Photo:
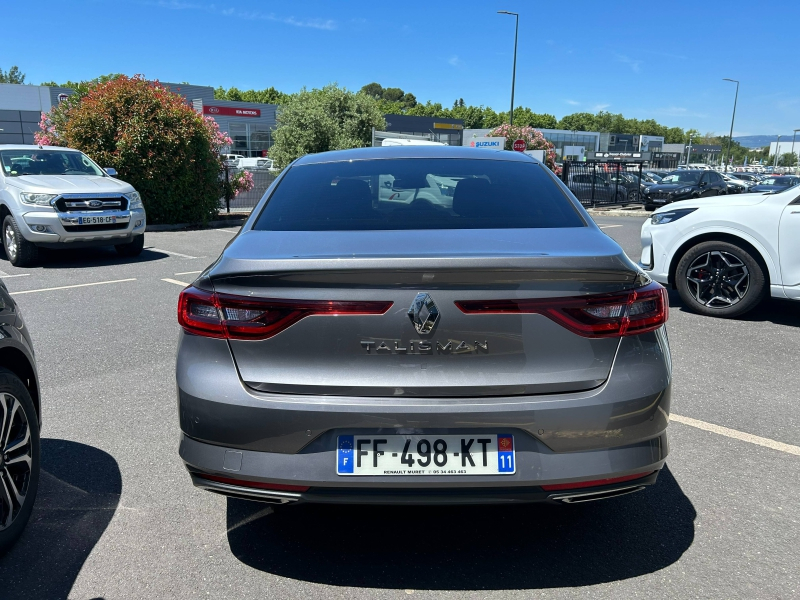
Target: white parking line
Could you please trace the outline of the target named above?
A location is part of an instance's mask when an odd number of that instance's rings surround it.
[[[617,225],[601,225],[598,227],[602,229],[609,228],[621,227],[624,225],[615,224]]]
[[[200,270],[197,271],[182,272],[176,273],[175,274],[176,276],[180,275],[193,274],[198,274],[204,272]]]
[[[10,275],[0,271],[0,278],[12,278],[25,276],[29,276],[31,274],[25,273],[27,274],[20,274]]]
[[[236,234],[238,231],[238,229],[233,230],[227,229],[221,229],[217,228],[212,230],[217,231],[232,234]]]
[[[204,258],[200,257],[192,256],[180,253],[162,249],[151,247],[145,248],[151,250],[155,252],[159,252],[178,257],[189,259]]]
[[[93,286],[110,284],[133,281],[136,281],[136,277],[127,279],[115,280],[72,285],[30,290],[11,292],[10,295],[17,295],[41,292],[52,291]]]
[[[163,281],[171,283],[185,287],[191,285],[188,283],[177,280],[168,278],[163,278],[162,281]]]
[[[728,437],[739,440],[795,455],[800,456],[800,447],[766,438],[742,432],[732,429],[672,413],[670,419],[680,423]]]

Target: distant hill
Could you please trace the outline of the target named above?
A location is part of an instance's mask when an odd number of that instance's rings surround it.
[[[743,146],[749,148],[759,148],[767,146],[772,142],[777,141],[777,135],[753,135],[749,136],[744,136],[734,137],[733,139],[738,142]],[[792,135],[782,135],[781,140],[791,140]]]

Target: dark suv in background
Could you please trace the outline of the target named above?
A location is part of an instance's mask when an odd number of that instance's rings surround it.
[[[681,200],[685,200],[694,198],[727,194],[727,185],[719,173],[713,171],[691,170],[677,170],[666,175],[659,184],[651,186],[642,192],[646,210],[654,210],[658,206]]]

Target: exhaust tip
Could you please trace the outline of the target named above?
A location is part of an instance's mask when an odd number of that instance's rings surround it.
[[[547,499],[567,504],[573,504],[582,503],[613,498],[644,490],[646,486],[638,485],[610,490],[594,492],[564,494],[552,495]]]

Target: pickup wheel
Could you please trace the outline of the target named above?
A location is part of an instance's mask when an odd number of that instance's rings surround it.
[[[115,249],[121,256],[130,257],[139,256],[143,250],[144,244],[144,234],[133,237],[133,241],[128,243],[115,245]]]
[[[7,257],[10,263],[17,267],[24,267],[32,265],[38,260],[39,254],[39,249],[34,243],[30,242],[23,237],[15,220],[12,215],[7,215],[4,220],[2,228],[3,246]]]

